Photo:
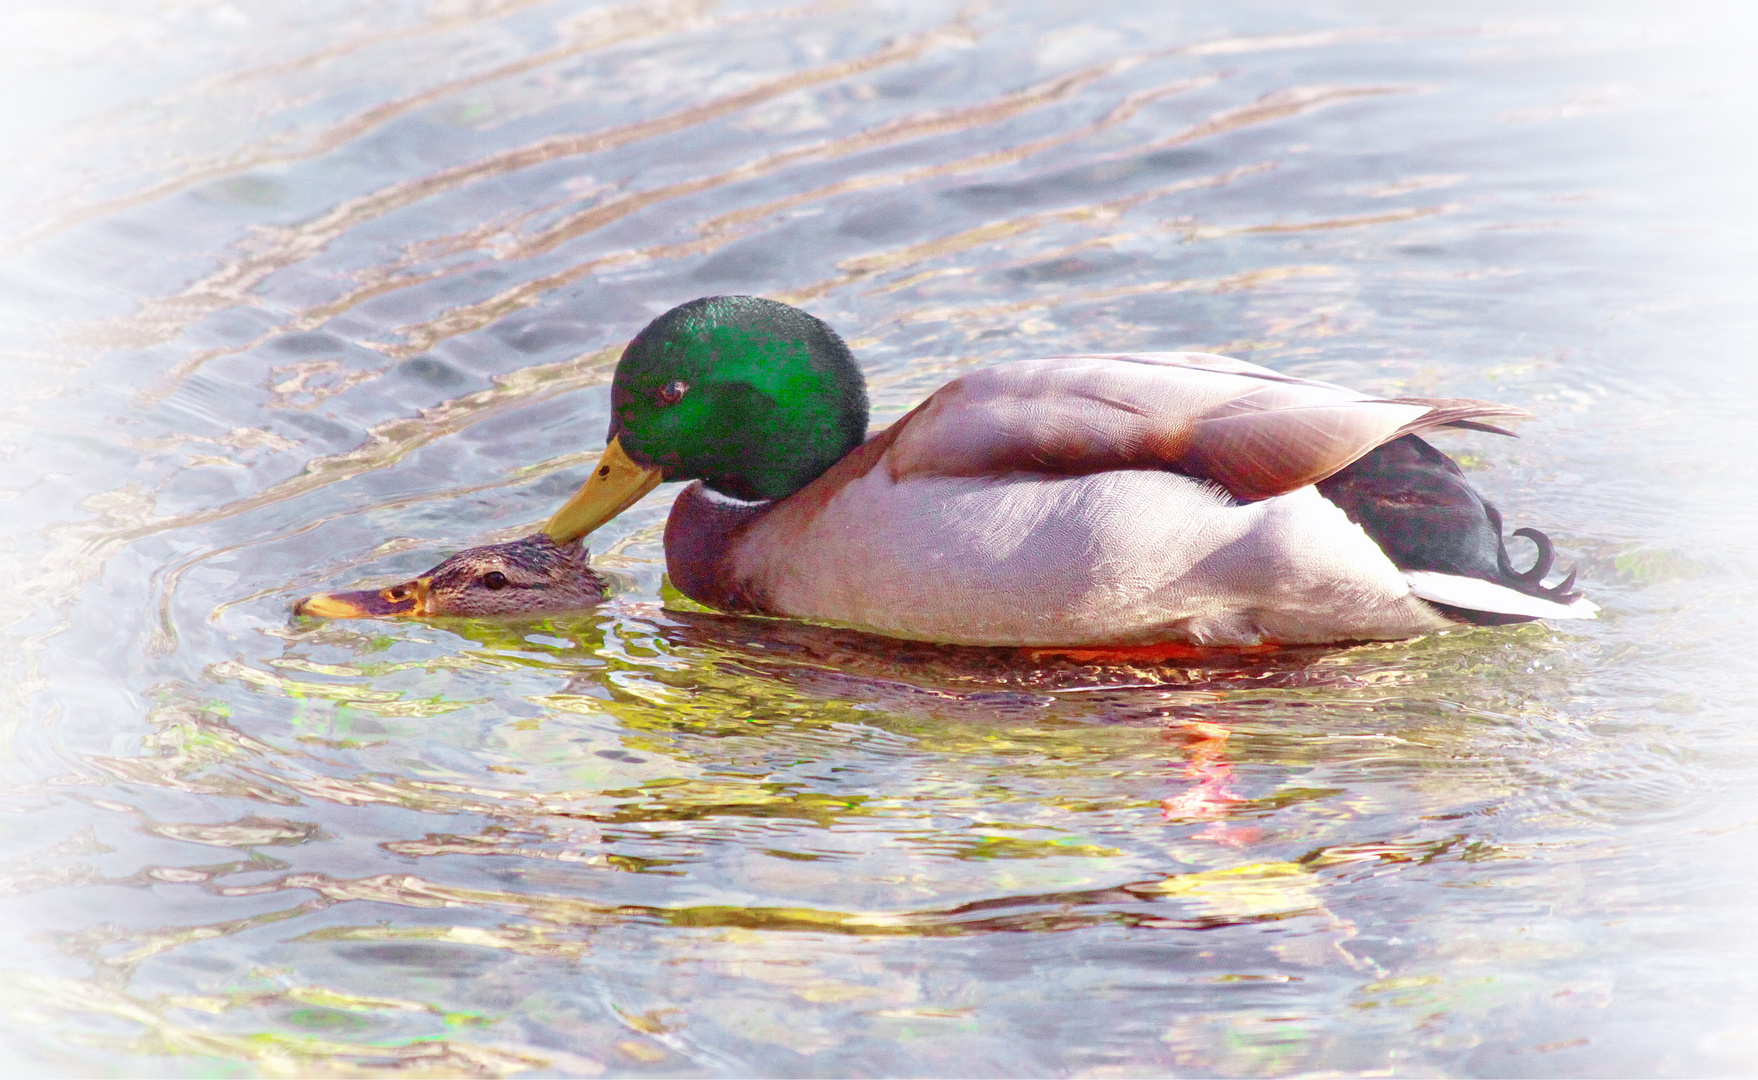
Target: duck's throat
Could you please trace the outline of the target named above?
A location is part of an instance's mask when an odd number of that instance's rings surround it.
[[[767,599],[753,583],[739,577],[734,552],[741,533],[774,506],[774,501],[748,502],[727,498],[699,482],[688,485],[676,498],[667,521],[664,537],[668,576],[672,586],[697,603],[729,613],[773,614]]]

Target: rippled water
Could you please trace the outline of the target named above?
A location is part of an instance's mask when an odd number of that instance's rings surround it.
[[[0,16],[7,60],[2,476],[6,864],[0,1004],[8,1072],[71,1075],[522,1075],[1749,1074],[1758,1070],[1758,937],[1749,926],[1758,764],[1755,593],[1750,31],[1727,9],[1338,4],[937,4],[809,7],[493,0],[380,3],[13,3]],[[1606,613],[1598,623],[1458,631],[1413,642],[1301,650],[1217,666],[1097,667],[703,614],[666,597],[659,533],[672,488],[662,488],[593,541],[618,594],[601,612],[534,625],[289,622],[289,600],[317,588],[401,580],[461,546],[515,535],[550,513],[603,443],[608,372],[628,335],[680,300],[747,291],[800,303],[842,330],[866,366],[882,421],[956,373],[1006,359],[1080,351],[1201,347],[1375,392],[1495,398],[1535,412],[1518,442],[1468,434],[1446,442],[1511,522],[1550,531]]]

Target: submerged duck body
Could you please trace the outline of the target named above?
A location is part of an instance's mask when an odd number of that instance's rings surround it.
[[[1569,588],[1540,583],[1552,560],[1550,541],[1530,529],[1540,560],[1526,572],[1511,568],[1498,515],[1419,434],[1446,425],[1500,431],[1486,421],[1523,411],[1465,399],[1379,399],[1202,352],[1075,356],[1006,363],[955,379],[884,431],[866,439],[866,396],[858,367],[832,329],[799,309],[749,296],[694,300],[659,317],[631,342],[613,380],[610,446],[586,485],[543,529],[560,544],[583,537],[664,480],[695,479],[674,501],[665,536],[669,577],[683,594],[719,610],[825,621],[901,638],[996,646],[1129,646],[1171,641],[1220,646],[1405,638],[1460,624],[1592,617],[1598,609]]]

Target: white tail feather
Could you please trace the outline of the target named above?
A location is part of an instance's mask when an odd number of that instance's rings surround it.
[[[1553,619],[1595,619],[1599,608],[1583,597],[1566,604],[1531,596],[1485,580],[1430,571],[1405,571],[1403,575],[1415,595],[1425,600],[1475,611]]]

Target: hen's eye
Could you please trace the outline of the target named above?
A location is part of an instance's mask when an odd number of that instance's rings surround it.
[[[507,586],[509,582],[505,574],[499,571],[491,571],[481,576],[480,582],[490,590],[498,590]]]
[[[656,391],[656,397],[661,404],[667,406],[675,404],[683,397],[688,388],[688,384],[680,380],[674,380],[667,383]]]

